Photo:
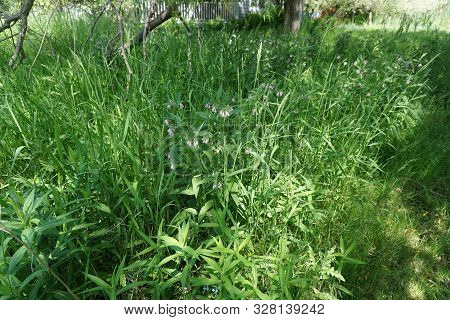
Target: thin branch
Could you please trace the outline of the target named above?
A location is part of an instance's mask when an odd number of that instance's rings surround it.
[[[131,78],[131,77],[133,73],[128,61],[125,43],[125,35],[122,15],[120,11],[120,7],[122,6],[123,0],[119,0],[119,8],[113,5],[112,6],[116,14],[118,25],[120,36],[120,52],[122,56],[127,69],[127,93],[128,95]]]
[[[20,34],[18,33],[14,33],[16,34],[12,34],[2,39],[0,39],[0,42],[2,42],[10,39]]]
[[[99,14],[94,21],[93,25],[91,26],[89,35],[85,42],[83,46],[83,50],[85,48],[87,44],[91,39],[96,26],[101,17],[103,16],[107,9],[110,4],[111,4],[112,0],[107,0]]]
[[[79,300],[81,300],[79,298],[68,286],[49,266],[44,260],[40,258],[38,254],[28,245],[23,241],[13,232],[8,228],[0,221],[0,231],[7,233],[19,243],[26,248],[26,249],[30,254],[32,256],[36,259],[43,269],[45,269],[61,284],[74,299]]]
[[[27,17],[23,16],[22,16],[20,20],[20,31],[18,37],[18,39],[16,44],[16,48],[12,57],[10,58],[9,63],[9,67],[13,68],[16,64],[22,62],[25,58],[25,54],[23,48],[24,42],[28,27],[28,22]]]
[[[103,53],[106,57],[110,58],[113,54],[114,48],[113,43],[120,35],[120,33],[116,33],[116,35],[115,35],[108,40],[104,49]]]
[[[11,28],[19,21],[21,17],[21,13],[18,13],[11,16],[9,16],[5,15],[4,18],[5,22],[0,27],[0,33],[6,30]]]
[[[144,30],[142,45],[143,45],[143,49],[144,61],[147,60],[146,40],[148,31],[147,31],[151,22],[152,14],[152,0],[148,1],[147,12],[147,19],[146,24]]]

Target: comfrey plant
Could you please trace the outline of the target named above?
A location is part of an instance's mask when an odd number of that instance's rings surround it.
[[[236,128],[226,120],[233,116],[234,110],[235,98],[231,98],[227,104],[209,102],[198,108],[192,107],[192,109],[202,110],[206,111],[197,111],[198,117],[192,121],[192,113],[184,110],[184,102],[179,102],[169,101],[167,117],[163,121],[167,138],[168,166],[181,175],[184,167],[188,172],[209,173],[221,166],[222,157],[217,157],[221,152],[235,147],[232,141],[232,137],[236,135]],[[183,108],[175,107],[183,104]]]

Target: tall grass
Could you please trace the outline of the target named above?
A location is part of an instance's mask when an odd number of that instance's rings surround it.
[[[127,74],[121,60],[107,61],[99,52],[108,39],[99,36],[84,47],[89,28],[88,22],[63,19],[54,24],[47,43],[32,70],[27,62],[15,71],[0,68],[0,229],[0,295],[4,298],[75,298],[48,269],[61,277],[64,283],[79,298],[227,299],[270,298],[274,299],[373,297],[371,278],[363,274],[373,265],[383,271],[383,262],[370,261],[386,235],[378,209],[384,195],[398,186],[395,182],[402,173],[411,177],[417,156],[401,150],[404,143],[417,144],[410,136],[436,111],[447,116],[448,86],[444,81],[449,58],[447,34],[350,31],[319,25],[298,36],[280,34],[275,28],[249,31],[214,31],[198,28],[190,38],[180,25],[172,24],[151,34],[146,61],[138,49],[128,56],[134,74],[127,93]],[[441,263],[437,263],[437,288],[426,287],[426,281],[413,284],[428,296],[442,298],[448,278]],[[445,217],[448,203],[437,196],[440,216]],[[444,160],[445,152],[436,147],[429,152]],[[0,49],[0,64],[5,66],[7,47]],[[397,218],[393,211],[386,216],[387,222]],[[442,254],[443,247],[432,247],[433,253]],[[399,291],[396,297],[411,297]],[[375,292],[385,290],[382,282]],[[399,168],[400,157],[407,157]]]

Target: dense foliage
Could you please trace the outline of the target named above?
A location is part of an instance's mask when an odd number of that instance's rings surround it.
[[[349,11],[355,10],[355,11],[359,9],[363,10],[374,10],[383,8],[389,4],[387,3],[391,3],[391,5],[395,5],[396,1],[378,0],[309,0],[308,3],[311,7],[320,8],[327,8],[334,7],[342,10],[346,12],[351,12]]]
[[[128,55],[134,75],[127,93],[125,68],[121,59],[106,61],[98,47],[107,41],[110,24],[106,18],[101,20],[93,40],[86,42],[92,22],[61,17],[55,19],[43,48],[31,38],[28,47],[30,59],[14,71],[4,66],[10,52],[9,43],[0,48],[0,231],[0,295],[2,299],[74,298],[50,270],[79,298],[229,299],[260,298],[446,298],[449,281],[448,260],[448,115],[450,50],[448,33],[422,30],[416,32],[354,29],[323,22],[306,21],[301,35],[282,34],[276,29],[236,30],[212,30],[206,25],[193,31],[192,37],[176,21],[154,32],[148,40],[147,60],[138,49]]]

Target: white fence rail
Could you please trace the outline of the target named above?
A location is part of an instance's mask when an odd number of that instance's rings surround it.
[[[228,2],[229,3],[213,2],[199,2],[201,3],[187,4],[179,4],[178,10],[183,18],[189,20],[204,20],[217,19],[227,20],[235,18],[239,18],[239,10],[238,3]],[[151,12],[152,16],[159,16],[166,8],[166,3],[153,3],[151,6]],[[143,3],[139,11],[142,20],[145,20],[148,13],[148,8],[146,3]]]
[[[234,18],[238,18],[238,11],[236,3],[222,3],[206,2],[195,4],[185,4],[181,5],[179,9],[181,14],[185,19],[196,20],[203,20],[218,19],[228,20]]]
[[[213,19],[217,19],[226,20],[243,18],[248,12],[260,12],[263,10],[266,0],[243,0],[239,1],[215,2],[207,2],[209,1],[187,4],[181,4],[178,9],[181,15],[184,19],[201,21]],[[151,15],[156,16],[162,13],[166,7],[166,3],[156,3],[150,0],[144,0],[138,10],[142,20],[145,20],[147,16],[149,6],[151,6]]]
[[[235,1],[228,1],[224,2],[216,1],[215,2],[209,1],[185,4],[180,4],[178,9],[182,17],[187,20],[193,20],[202,21],[214,19],[227,20],[243,18],[248,13],[260,12],[264,10],[265,4],[267,0],[237,0]],[[166,3],[153,0],[142,0],[139,5],[131,9],[131,13],[140,18],[142,22],[146,21],[150,7],[151,16],[155,17],[161,14],[167,7]],[[92,14],[95,12],[90,7],[82,5],[73,5],[63,7],[61,11],[69,14],[76,19],[81,18],[87,14]]]

